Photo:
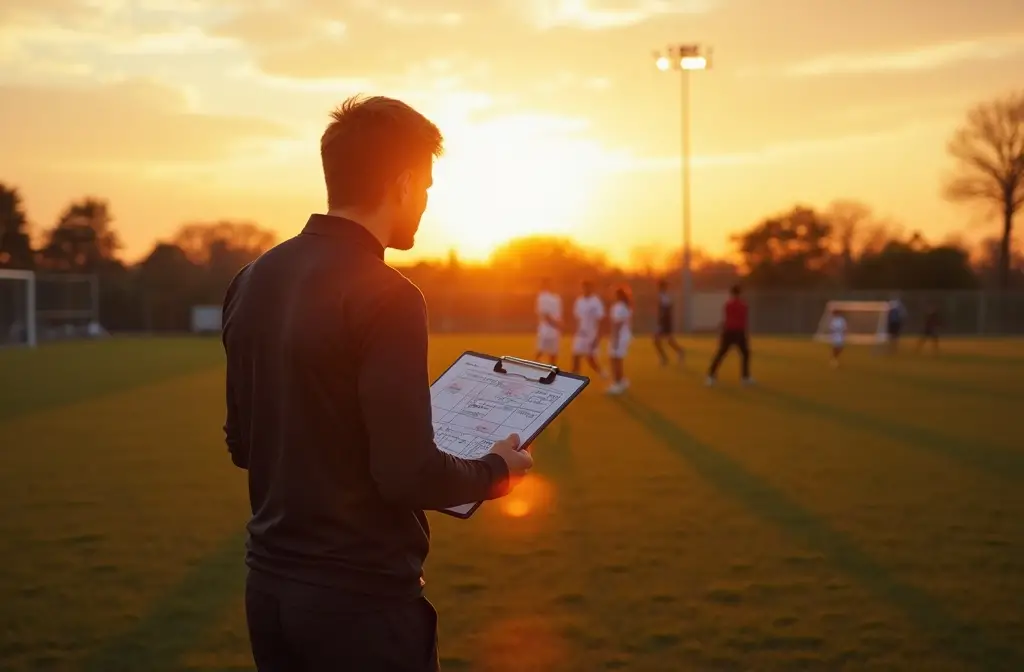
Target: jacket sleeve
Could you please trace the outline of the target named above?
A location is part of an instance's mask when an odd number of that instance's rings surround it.
[[[244,392],[245,380],[240,369],[242,365],[237,354],[229,346],[229,331],[237,289],[245,268],[230,283],[225,298],[222,311],[222,343],[224,347],[227,361],[226,374],[226,415],[223,430],[228,451],[234,465],[247,470],[249,463],[250,446],[247,438],[248,432],[244,431],[239,413],[237,400]]]
[[[428,363],[428,333],[426,308],[422,295],[414,285],[403,280],[377,299],[363,335],[358,378],[359,403],[369,440],[369,463],[372,476],[382,497],[389,501],[418,509],[441,509],[502,496],[508,490],[508,469],[501,456],[490,454],[479,460],[461,459],[439,450],[433,440]]]

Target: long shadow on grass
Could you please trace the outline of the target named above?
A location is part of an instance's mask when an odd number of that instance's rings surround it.
[[[983,398],[1004,404],[1009,402],[1024,401],[1024,394],[1004,388],[999,389],[948,379],[938,379],[934,377],[895,370],[891,368],[869,366],[865,369],[852,366],[843,371],[845,375],[864,380],[869,379],[882,379],[912,388],[933,392],[937,385],[941,385],[943,392],[949,394],[956,394],[973,398]],[[822,349],[820,359],[789,353],[758,349],[755,341],[751,354],[751,366],[756,377],[757,361],[762,360],[769,361],[799,363],[807,366],[824,368],[827,358],[826,350]],[[714,355],[714,350],[696,350],[689,353],[703,355],[708,363]],[[732,375],[728,359],[724,363],[726,376]],[[732,355],[733,366],[738,367],[738,356]],[[896,355],[902,360],[906,355]]]
[[[997,477],[1017,482],[1024,476],[1024,454],[1014,453],[974,441],[970,442],[940,433],[827,404],[768,386],[758,386],[747,390],[753,395],[769,401],[789,412],[796,412],[821,418],[858,430],[866,430],[902,442],[920,450],[936,454]],[[727,394],[739,395],[735,391],[729,390]]]
[[[944,351],[940,348],[940,352],[935,356],[938,361],[945,362],[976,365],[1003,368],[1010,366],[1024,366],[1024,357],[1012,355],[991,355],[979,353],[960,353]]]
[[[229,538],[217,549],[200,560],[171,592],[163,597],[134,627],[109,641],[84,662],[81,669],[85,672],[112,672],[146,670],[150,672],[168,672],[182,669],[181,658],[192,649],[222,614],[226,606],[243,595],[244,573],[242,566],[244,535],[237,535]]]
[[[131,390],[223,366],[223,354],[215,340],[195,339],[115,339],[107,341],[48,345],[27,353],[17,352],[18,357],[5,353],[6,359],[0,359],[6,385],[0,387],[0,422],[24,415]]]
[[[575,473],[570,445],[572,432],[569,419],[563,416],[554,421],[553,425],[539,435],[535,441],[535,448],[531,449],[537,460],[537,473],[555,480],[561,485],[570,481]]]
[[[626,397],[615,399],[626,413],[647,427],[686,460],[703,478],[723,492],[744,504],[752,514],[764,519],[827,556],[831,562],[883,599],[901,610],[950,654],[970,663],[983,665],[983,669],[1022,669],[1024,656],[1017,650],[987,641],[972,625],[960,622],[943,611],[942,605],[925,592],[901,582],[842,534],[830,528],[825,522],[792,500],[783,492],[762,481],[725,455],[700,441],[654,410],[634,399]]]
[[[580,501],[584,491],[572,453],[571,442],[572,431],[569,419],[563,416],[547,431],[537,438],[542,442],[537,454],[537,472],[557,484],[558,506],[570,525],[565,534],[566,539],[573,542],[579,559],[576,566],[582,577],[582,594],[564,590],[555,599],[558,606],[582,617],[587,627],[573,627],[562,634],[577,642],[588,650],[610,645],[617,650],[625,649],[627,643],[623,635],[625,626],[615,607],[600,588],[604,585],[603,569],[599,564],[602,553],[584,503]]]

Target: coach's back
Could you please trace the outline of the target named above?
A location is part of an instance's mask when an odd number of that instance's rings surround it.
[[[258,258],[235,277],[225,295],[223,340],[227,358],[225,439],[234,464],[248,471],[252,515],[248,527],[245,610],[254,661],[259,672],[350,670],[437,671],[437,612],[422,593],[422,568],[430,543],[425,510],[439,510],[505,495],[533,466],[516,433],[494,443],[480,459],[463,459],[439,450],[433,441],[426,306],[419,290],[384,262],[384,248],[411,250],[427,203],[434,160],[443,153],[440,129],[409,105],[389,97],[351,98],[334,110],[320,143],[328,214],[311,216],[302,232]]]
[[[401,465],[371,465],[368,431],[360,402],[360,380],[377,375],[382,382],[410,374],[429,396],[421,352],[414,342],[386,355],[388,347],[369,331],[388,321],[415,319],[417,303],[420,322],[407,325],[411,331],[425,330],[425,312],[420,291],[383,261],[383,247],[370,233],[352,221],[313,214],[302,233],[272,249],[237,274],[228,291],[224,309],[224,342],[229,360],[227,441],[235,463],[248,469],[252,518],[248,526],[247,565],[269,575],[358,593],[403,596],[418,594],[423,559],[428,550],[429,530],[422,512],[380,494],[387,486],[388,473],[401,472]],[[429,418],[393,418],[394,432],[383,439],[401,444],[432,441]],[[383,473],[383,484],[374,479],[374,469]]]

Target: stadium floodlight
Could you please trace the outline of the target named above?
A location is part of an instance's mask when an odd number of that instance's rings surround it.
[[[32,347],[37,346],[36,319],[36,278],[32,271],[0,269],[0,345],[18,345]]]
[[[681,108],[681,166],[682,190],[683,258],[682,262],[683,328],[685,332],[693,332],[693,306],[692,252],[691,245],[690,164],[691,160],[690,141],[690,72],[700,70],[708,70],[711,66],[711,49],[696,43],[670,45],[660,52],[655,52],[655,65],[661,71],[676,70],[680,72],[682,101]]]
[[[888,341],[887,317],[890,305],[887,301],[849,301],[835,300],[828,301],[814,337],[816,341],[831,342],[829,323],[835,311],[842,311],[847,324],[846,342],[855,345],[881,345]]]

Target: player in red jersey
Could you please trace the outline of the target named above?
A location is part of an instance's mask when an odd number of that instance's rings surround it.
[[[706,384],[710,386],[716,382],[717,369],[728,351],[735,346],[740,352],[742,360],[742,379],[745,384],[753,383],[749,370],[748,314],[749,312],[747,304],[741,296],[741,289],[739,285],[735,285],[730,289],[731,297],[724,306],[724,316],[718,350],[709,368]]]

